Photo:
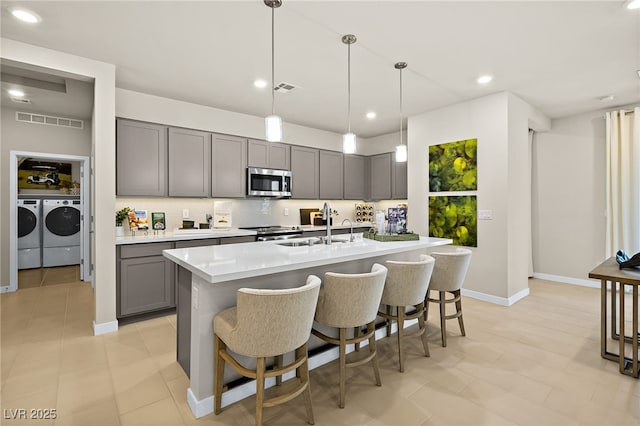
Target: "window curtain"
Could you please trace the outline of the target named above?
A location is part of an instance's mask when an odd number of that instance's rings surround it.
[[[640,107],[636,107],[633,111],[614,111],[606,113],[606,195],[607,217],[606,240],[606,257],[613,256],[619,248],[625,250],[630,256],[640,251]]]

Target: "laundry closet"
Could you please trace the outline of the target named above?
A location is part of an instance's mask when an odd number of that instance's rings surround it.
[[[0,64],[2,83],[2,167],[11,174],[3,182],[3,193],[10,194],[9,208],[15,212],[15,219],[10,222],[12,236],[9,246],[2,249],[15,254],[10,262],[3,258],[2,270],[11,269],[11,287],[21,289],[87,280],[90,278],[89,227],[89,183],[88,173],[91,150],[91,119],[93,107],[93,82],[76,79],[63,73],[4,60]],[[11,216],[3,211],[3,218]],[[3,272],[3,285],[7,279]]]

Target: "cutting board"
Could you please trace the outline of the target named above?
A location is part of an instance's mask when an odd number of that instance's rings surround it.
[[[321,210],[317,208],[301,208],[300,211],[300,224],[303,225],[310,225],[312,224],[311,219],[311,213],[320,212]]]

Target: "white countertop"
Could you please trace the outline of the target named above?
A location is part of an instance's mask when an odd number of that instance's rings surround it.
[[[452,240],[448,239],[420,237],[420,240],[408,241],[381,242],[359,238],[355,242],[335,243],[328,245],[318,244],[311,246],[288,247],[280,245],[273,241],[164,250],[164,256],[210,283],[215,283],[312,267],[354,260],[362,259],[451,244]],[[348,239],[348,236],[342,235],[338,239]]]
[[[129,235],[121,237],[116,237],[116,245],[120,245],[146,243],[159,242],[178,241],[202,239],[247,236],[255,236],[257,231],[243,230],[236,228],[230,228],[228,229],[214,229],[212,230],[204,229],[182,230],[159,232],[155,235],[151,229],[145,236],[143,231],[137,231],[135,236]]]

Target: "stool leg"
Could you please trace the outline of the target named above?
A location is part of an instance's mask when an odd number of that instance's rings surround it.
[[[462,336],[466,336],[463,320],[461,302],[461,300],[459,300],[455,303],[456,309],[456,311],[461,314],[459,315],[458,320]],[[459,290],[454,291],[454,296],[458,298],[462,296],[460,295],[461,291]]]
[[[425,357],[430,357],[430,353],[428,347],[427,335],[426,324],[423,315],[419,315],[418,317],[419,329],[421,333],[421,338],[423,346],[425,353]],[[424,309],[424,302],[416,306],[417,312],[422,312]]]
[[[262,426],[263,412],[265,380],[264,373],[265,375],[265,359],[266,358],[262,357],[257,358],[256,373],[256,415],[255,413],[256,421],[256,426]]]
[[[354,327],[354,338],[358,338],[359,337],[361,332],[360,327]],[[360,342],[354,344],[354,350],[357,352],[359,352],[360,348]]]
[[[278,355],[274,357],[275,365],[275,369],[280,369],[283,365],[283,355]],[[277,377],[276,375],[276,386],[280,386],[282,383],[282,375],[278,375]]]
[[[403,347],[404,329],[403,331],[404,325],[404,307],[400,306],[396,306],[397,318],[397,324],[398,328],[397,337],[398,348],[399,358],[400,372],[404,372],[404,354]]]
[[[424,318],[425,324],[428,320],[428,316],[429,302],[428,298],[430,297],[430,290],[428,289],[425,297],[424,304],[425,307],[424,312]]]
[[[214,412],[217,416],[221,411],[221,397],[223,392],[224,380],[224,373],[225,361],[220,355],[220,351],[226,350],[226,344],[216,335],[214,335],[214,357],[215,362],[214,377],[214,391],[215,397]]]
[[[372,333],[376,329],[375,328],[375,320],[368,324],[367,325],[367,332],[372,334],[369,340],[369,347],[370,353],[374,354],[374,355],[371,361],[372,362],[377,386],[381,386],[381,380],[379,370],[377,355],[375,333]]]
[[[308,365],[308,358],[307,347],[306,343],[300,347],[296,349],[296,359],[304,355],[305,359],[303,364],[297,369],[297,374],[299,375],[301,382],[306,384],[306,388],[303,393],[305,405],[306,410],[308,418],[308,423],[312,425],[314,424],[314,418],[313,413],[311,396],[310,389],[310,385]]]
[[[440,319],[441,327],[441,332],[442,346],[446,348],[446,322],[445,318],[446,314],[446,306],[445,302],[446,298],[446,294],[444,291],[440,291],[439,294]]]
[[[388,338],[391,334],[391,321],[392,320],[388,319],[386,321],[386,335]],[[390,305],[386,305],[386,311],[387,315],[391,315],[392,311],[392,307]]]
[[[339,338],[340,342],[339,347],[339,362],[340,366],[339,375],[340,384],[339,403],[339,408],[344,408],[345,400],[345,387],[346,365],[346,328],[339,328]]]

